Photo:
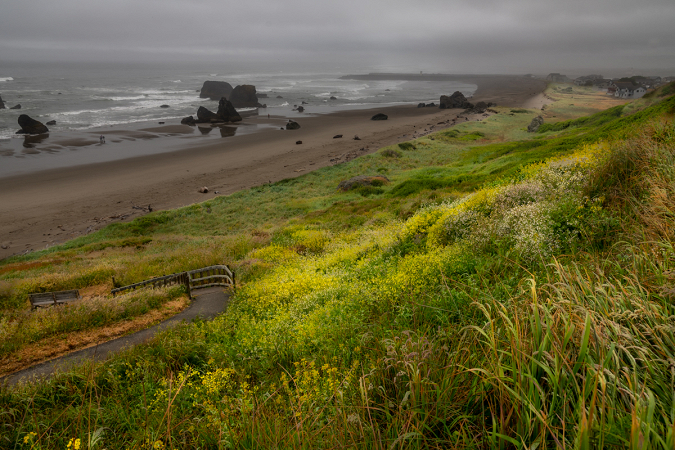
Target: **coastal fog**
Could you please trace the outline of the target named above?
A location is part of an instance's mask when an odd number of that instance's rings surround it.
[[[573,0],[561,2],[551,0],[475,1],[463,0],[454,1],[426,0],[412,2],[385,0],[318,2],[308,0],[235,2],[222,3],[215,0],[145,2],[129,1],[36,0],[31,2],[4,2],[0,16],[0,61],[166,61],[176,63],[196,61],[233,65],[245,63],[270,64],[281,70],[324,70],[357,72],[367,68],[395,71],[438,71],[454,73],[524,73],[621,71],[627,73],[671,71],[675,66],[675,3],[671,0]]]

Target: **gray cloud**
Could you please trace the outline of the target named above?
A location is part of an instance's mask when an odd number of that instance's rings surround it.
[[[33,0],[29,2],[4,2],[0,19],[0,59],[52,59],[228,61],[272,61],[330,63],[354,66],[375,66],[460,72],[530,72],[554,70],[613,70],[631,67],[675,71],[675,3],[671,0],[568,0],[564,2],[548,0],[443,0],[347,0],[330,2],[311,0],[224,2],[213,0],[182,1],[174,0]]]

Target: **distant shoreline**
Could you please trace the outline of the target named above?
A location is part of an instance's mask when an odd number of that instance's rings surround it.
[[[111,223],[130,220],[145,213],[132,207],[152,205],[154,211],[176,208],[255,186],[296,176],[376,151],[382,147],[413,139],[416,132],[456,117],[462,110],[441,110],[436,107],[417,108],[414,104],[344,111],[297,119],[302,128],[292,131],[279,130],[288,122],[286,117],[265,114],[246,118],[244,126],[263,126],[259,132],[220,139],[201,139],[181,134],[182,124],[171,123],[143,132],[156,135],[147,139],[135,134],[143,130],[110,129],[108,139],[120,138],[119,149],[131,145],[147,150],[143,156],[49,170],[0,178],[0,258],[46,248],[99,229]],[[529,78],[530,84],[522,83],[521,77],[504,76],[481,80],[472,101],[490,101],[502,106],[522,106],[538,96],[545,87],[545,82]],[[384,121],[373,121],[369,118],[380,111],[390,117]],[[173,150],[165,153],[152,152],[167,145]],[[198,189],[204,186],[209,188],[209,194],[199,194]],[[92,131],[90,139],[97,138]]]

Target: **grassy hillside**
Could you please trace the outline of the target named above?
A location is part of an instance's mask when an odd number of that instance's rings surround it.
[[[480,123],[468,123],[337,166],[177,210],[155,213],[127,224],[119,224],[53,249],[11,260],[0,267],[3,335],[15,342],[5,355],[44,337],[25,333],[38,319],[25,311],[26,292],[106,284],[113,274],[121,283],[222,262],[236,268],[241,284],[226,314],[209,323],[188,324],[100,365],[81,368],[38,385],[0,391],[2,410],[0,441],[13,448],[157,448],[524,448],[597,447],[672,448],[675,444],[675,341],[673,220],[675,216],[675,97],[655,96],[639,105],[619,106],[585,118],[567,117],[532,136],[523,130],[538,111],[510,113],[508,108]],[[391,183],[337,193],[338,182],[354,175],[385,175]],[[555,93],[559,101],[548,108],[572,114],[564,93]],[[132,304],[156,302],[150,294],[138,293],[125,300]]]

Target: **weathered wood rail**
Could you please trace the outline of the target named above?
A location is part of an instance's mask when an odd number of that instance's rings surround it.
[[[28,295],[31,303],[31,309],[37,309],[38,307],[42,307],[56,305],[66,303],[80,298],[79,290],[68,290],[62,291],[40,293],[32,293]]]
[[[216,265],[190,271],[177,273],[154,278],[122,287],[112,289],[111,293],[113,296],[119,293],[145,287],[162,287],[179,284],[183,284],[192,299],[192,291],[204,288],[218,286],[235,288],[235,274],[225,265]]]

